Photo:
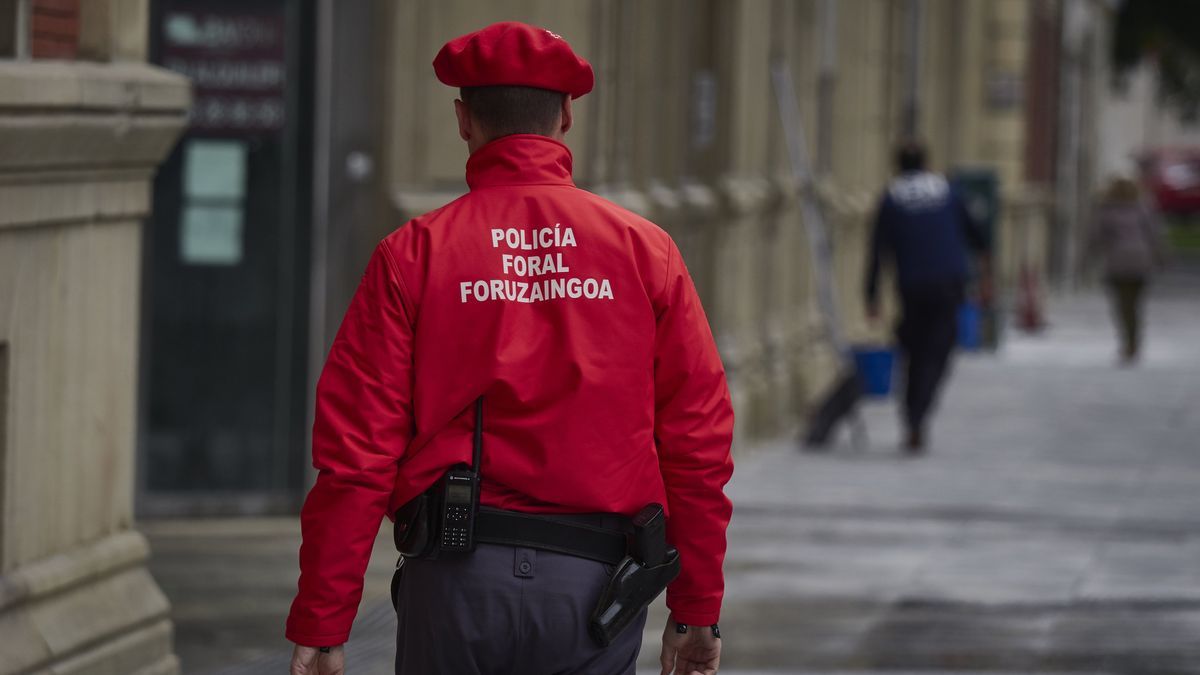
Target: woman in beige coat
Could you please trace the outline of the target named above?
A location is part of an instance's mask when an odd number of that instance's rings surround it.
[[[1088,251],[1091,257],[1102,259],[1105,278],[1110,290],[1121,346],[1120,357],[1123,364],[1132,364],[1138,357],[1141,343],[1142,307],[1145,290],[1154,272],[1165,263],[1165,242],[1161,227],[1149,209],[1141,200],[1137,183],[1127,178],[1113,178],[1098,203],[1088,242]]]

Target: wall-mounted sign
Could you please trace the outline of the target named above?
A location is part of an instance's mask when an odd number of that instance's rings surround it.
[[[287,72],[285,58],[285,21],[282,11],[240,11],[236,9],[206,8],[204,1],[169,2],[163,11],[161,29],[162,65],[187,77],[193,82],[194,99],[190,123],[192,130],[223,135],[242,133],[274,132],[283,129],[286,116],[284,95]]]
[[[243,227],[246,190],[247,154],[244,141],[195,139],[186,142],[184,158],[183,200],[180,224],[179,254],[182,261],[191,265],[228,266],[239,264],[243,258]]]

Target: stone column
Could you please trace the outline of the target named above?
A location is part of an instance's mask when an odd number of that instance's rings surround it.
[[[190,96],[186,80],[144,64],[0,61],[0,654],[0,674],[37,673],[108,675],[158,675],[180,671],[172,649],[168,602],[145,568],[147,541],[133,529],[135,426],[142,221],[150,211],[152,175],[183,127]]]

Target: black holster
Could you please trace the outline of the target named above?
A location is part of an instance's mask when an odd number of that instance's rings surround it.
[[[435,556],[438,524],[436,517],[438,513],[438,496],[435,490],[430,489],[414,498],[397,510],[393,530],[394,542],[399,553],[404,557],[426,558]]]
[[[678,576],[681,567],[678,551],[667,545],[665,535],[665,520],[661,504],[650,504],[634,518],[632,532],[629,538],[629,552],[619,564],[603,590],[589,622],[589,633],[601,647],[607,647]]]

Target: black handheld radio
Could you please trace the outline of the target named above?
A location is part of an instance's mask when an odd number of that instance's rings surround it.
[[[469,552],[474,550],[474,526],[479,503],[480,487],[480,470],[482,451],[483,398],[479,397],[475,405],[475,421],[472,464],[468,466],[458,465],[447,472],[443,478],[438,549],[447,552]]]

